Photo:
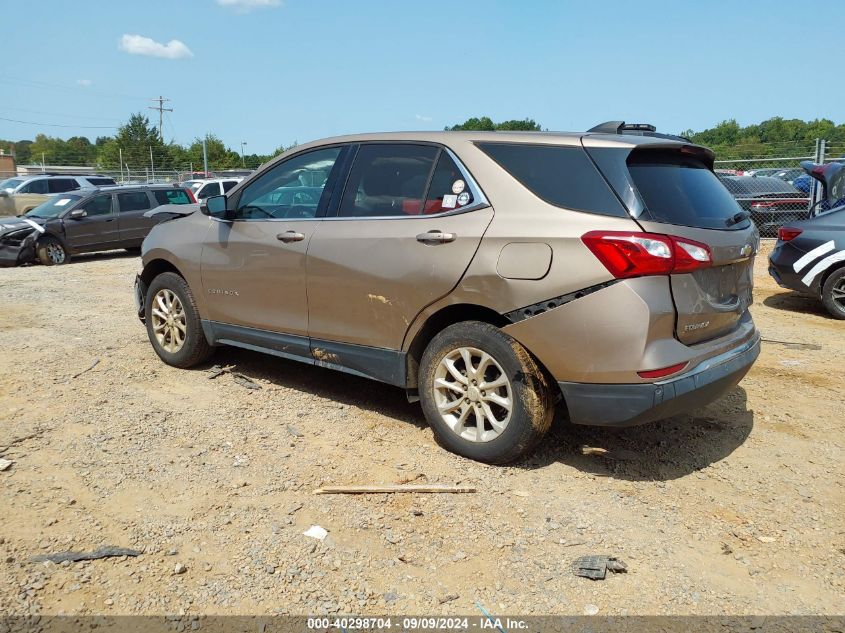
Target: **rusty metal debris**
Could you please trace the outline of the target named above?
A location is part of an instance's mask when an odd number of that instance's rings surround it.
[[[580,557],[573,562],[572,568],[574,575],[587,578],[594,580],[601,580],[605,579],[607,570],[616,573],[627,573],[627,565],[622,561],[616,557],[605,555],[589,555]]]

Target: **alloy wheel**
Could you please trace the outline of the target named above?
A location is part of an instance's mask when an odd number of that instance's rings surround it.
[[[153,332],[161,348],[170,353],[177,353],[184,346],[187,329],[187,320],[184,308],[178,296],[171,290],[164,288],[156,293],[153,299],[151,310]]]
[[[435,371],[433,388],[435,404],[444,422],[458,436],[471,442],[488,442],[497,438],[504,432],[510,420],[513,408],[512,386],[500,364],[488,353],[473,347],[460,347],[448,353],[440,362]]]
[[[845,311],[845,276],[835,284],[831,290],[831,296],[834,303],[839,307]]]
[[[64,263],[66,256],[64,248],[59,244],[55,242],[51,242],[46,245],[46,253],[52,264],[57,265]]]

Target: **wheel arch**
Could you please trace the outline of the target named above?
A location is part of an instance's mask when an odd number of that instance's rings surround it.
[[[845,268],[845,261],[835,263],[825,270],[821,274],[819,278],[819,296],[823,296],[824,291],[824,287],[826,283],[830,276],[840,269]]]
[[[141,280],[146,287],[159,275],[165,272],[172,272],[185,279],[185,275],[171,262],[163,258],[156,258],[145,264],[140,275]]]
[[[464,321],[480,321],[499,327],[504,327],[512,322],[491,308],[475,304],[463,304],[448,305],[431,314],[417,331],[407,348],[406,359],[406,387],[409,399],[413,401],[417,400],[418,378],[419,368],[423,353],[431,340],[441,331],[451,325]]]

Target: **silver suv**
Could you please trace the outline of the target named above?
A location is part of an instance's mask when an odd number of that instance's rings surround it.
[[[300,146],[270,162],[225,195],[209,198],[197,211],[183,206],[184,218],[156,225],[143,244],[143,269],[136,281],[137,306],[155,352],[168,364],[184,368],[208,359],[215,346],[233,345],[379,380],[405,389],[411,400],[419,400],[438,441],[456,453],[491,463],[505,463],[526,454],[549,430],[556,401],[562,401],[573,424],[624,426],[667,417],[713,402],[743,377],[759,354],[760,338],[750,315],[753,261],[759,240],[755,227],[713,173],[713,153],[678,137],[657,134],[652,127],[614,122],[583,133],[517,133],[461,132],[368,134],[328,139]]]

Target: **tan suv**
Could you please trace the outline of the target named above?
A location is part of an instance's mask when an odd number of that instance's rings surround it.
[[[233,345],[371,378],[405,389],[412,400],[418,399],[439,443],[459,454],[490,463],[506,463],[528,452],[549,429],[556,401],[562,400],[573,424],[623,426],[664,418],[711,402],[742,379],[759,353],[760,339],[750,315],[753,259],[760,239],[748,218],[713,173],[713,153],[678,137],[657,134],[651,126],[611,123],[584,133],[508,133],[466,132],[368,134],[328,139],[300,146],[269,163],[225,195],[211,198],[197,211],[182,206],[185,217],[157,225],[143,244],[143,269],[136,281],[137,306],[155,352],[168,364],[184,368],[206,360],[216,345]]]

